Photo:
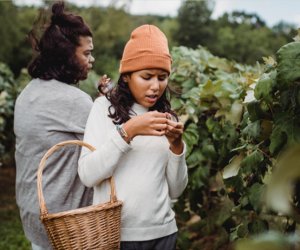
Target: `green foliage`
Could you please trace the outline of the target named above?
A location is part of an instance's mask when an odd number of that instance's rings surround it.
[[[125,43],[128,39],[131,31],[138,26],[147,23],[156,25],[162,29],[168,38],[170,49],[175,45],[181,45],[195,48],[199,45],[204,46],[217,55],[232,59],[242,63],[254,63],[263,56],[273,55],[278,48],[289,41],[290,34],[295,33],[295,27],[284,23],[280,23],[272,29],[268,28],[258,15],[240,12],[227,13],[216,20],[211,19],[215,1],[193,1],[187,0],[182,2],[177,17],[168,17],[152,15],[131,15],[127,12],[126,5],[118,7],[112,3],[107,8],[96,6],[86,8],[80,7],[67,2],[67,9],[82,16],[91,29],[94,35],[94,55],[96,59],[94,66],[95,71],[101,75],[105,73],[115,79],[117,76],[119,63]],[[17,77],[22,69],[27,65],[31,58],[31,47],[27,39],[27,34],[32,28],[34,22],[38,17],[38,6],[18,6],[12,1],[0,1],[0,35],[2,39],[2,45],[0,49],[0,61],[5,62]],[[43,6],[49,9],[53,1],[43,1]]]
[[[278,65],[278,82],[280,90],[283,90],[289,87],[293,84],[295,80],[299,80],[300,76],[299,68],[300,66],[300,42],[294,42],[287,44],[279,49],[277,53]]]
[[[98,92],[97,88],[99,80],[100,80],[100,76],[98,75],[93,71],[91,71],[90,73],[89,71],[88,77],[86,80],[79,82],[79,88],[88,94],[94,99],[98,96]]]
[[[15,6],[12,0],[6,1],[0,1],[0,36],[2,39],[0,50],[0,61],[6,63],[16,76],[19,74],[21,69],[26,66],[29,61],[31,57],[31,48],[29,44],[26,39],[26,34],[30,31],[34,18],[37,13],[37,9],[32,7],[27,7],[19,8]]]
[[[0,4],[0,18],[1,22],[0,35],[2,39],[2,45],[0,48],[0,61],[8,61],[13,50],[15,38],[16,38],[18,31],[18,27],[16,18],[12,18],[14,12],[15,14],[17,10],[16,6],[13,5],[12,1],[1,1]]]
[[[244,65],[215,56],[201,46],[194,50],[183,47],[174,48],[172,52],[174,69],[171,78],[171,85],[181,95],[173,98],[172,102],[185,126],[184,139],[187,145],[187,163],[189,167],[189,184],[187,189],[177,205],[181,224],[182,237],[179,243],[182,249],[224,249],[233,241],[274,230],[282,233],[295,231],[295,222],[286,225],[287,217],[268,210],[264,198],[266,183],[273,179],[270,175],[278,154],[288,146],[299,142],[300,138],[299,103],[299,84],[297,74],[293,69],[290,60],[295,62],[296,44],[286,46],[278,51],[278,62],[271,57],[264,58],[265,64],[263,68],[259,65],[256,67]],[[287,200],[291,197],[291,184],[299,177],[295,173],[296,166],[293,172],[288,172],[295,177],[287,183],[282,172],[278,177],[286,186],[285,191],[279,192],[277,180],[273,185],[274,197],[279,194]],[[237,249],[250,249],[251,244],[255,244],[250,240],[237,245]],[[213,239],[214,244],[207,245],[206,239]],[[295,206],[299,206],[298,197],[296,192]],[[271,242],[269,246],[277,247],[277,242]],[[288,67],[293,70],[287,74]],[[294,165],[286,163],[285,167]],[[283,79],[282,71],[286,73]]]
[[[244,186],[248,186],[242,178],[238,180],[243,186],[238,188],[230,184],[234,177],[230,178],[225,184],[222,174],[223,169],[231,159],[237,156],[236,147],[244,146],[241,142],[240,138],[243,132],[243,116],[245,108],[243,102],[250,85],[254,83],[255,79],[258,75],[255,68],[238,64],[212,55],[209,51],[201,47],[195,50],[178,47],[172,50],[174,70],[171,77],[171,85],[182,95],[172,100],[181,118],[185,123],[184,139],[187,144],[187,162],[190,169],[188,190],[183,200],[188,206],[191,218],[195,213],[202,219],[198,223],[197,230],[188,226],[183,228],[192,231],[191,235],[196,234],[201,237],[191,243],[191,250],[202,244],[203,237],[216,237],[215,246],[210,246],[212,250],[229,241],[230,236],[229,232],[240,225],[240,219],[232,220],[232,209],[240,210],[235,206],[244,198],[244,206],[250,206],[258,209],[258,202],[255,198],[261,191],[260,186],[255,186],[248,190]],[[259,151],[244,150],[245,157],[241,155],[238,165],[247,170],[247,174],[251,175],[256,163],[261,162],[263,157]],[[220,239],[215,234],[216,230],[222,232]]]
[[[242,12],[235,12],[231,13],[226,13],[214,22],[213,27],[216,33],[214,39],[219,42],[217,44],[212,41],[206,44],[201,45],[206,46],[214,53],[220,56],[224,56],[229,59],[232,59],[244,63],[253,64],[264,56],[270,55],[274,55],[277,49],[284,44],[288,42],[288,40],[284,35],[280,35],[267,27],[263,21],[255,14],[249,14]]]
[[[273,231],[272,231],[268,233],[265,233],[254,239],[245,239],[237,242],[235,250],[251,250],[255,249],[262,250],[275,250],[294,249],[296,250],[300,248],[298,247],[297,247],[300,241],[299,235],[295,234],[290,236],[285,236]]]
[[[284,23],[280,23],[272,29],[266,26],[265,22],[256,14],[250,14],[243,12],[237,12],[227,13],[215,20],[210,19],[214,6],[214,1],[196,1],[184,0],[179,10],[177,19],[178,23],[178,30],[172,34],[179,45],[195,48],[199,45],[204,46],[216,55],[220,56],[243,63],[254,64],[264,56],[270,55],[274,55],[278,48],[291,40],[289,34],[296,33],[295,27]]]
[[[0,213],[1,221],[1,225],[6,225],[4,226],[0,226],[0,249],[13,250],[27,250],[31,249],[29,241],[26,238],[22,229],[22,227],[17,209],[16,209],[12,211],[8,210],[9,211],[1,211]]]
[[[298,188],[300,176],[299,161],[300,163],[300,144],[296,144],[291,146],[285,151],[281,154],[279,159],[277,162],[275,170],[270,179],[266,193],[266,200],[270,207],[277,211],[281,212],[280,213],[292,216],[300,224],[300,218],[298,215],[297,209],[299,208],[299,193]]]
[[[272,92],[273,88],[276,83],[276,71],[272,71],[269,73],[265,73],[262,75],[257,83],[254,93],[255,94],[255,98],[259,100],[259,99],[263,99],[268,102],[271,102],[272,100]]]
[[[199,45],[209,44],[207,43],[212,40],[214,30],[211,27],[212,19],[211,21],[210,17],[212,13],[213,7],[214,2],[206,0],[200,1],[184,0],[178,12],[178,31],[174,35],[175,40],[177,40],[179,44],[189,47],[195,48]]]
[[[17,92],[17,87],[12,73],[8,67],[4,64],[0,62],[0,164],[4,164],[11,163],[13,150],[13,144],[14,140],[13,131],[13,119],[14,103],[16,98]]]

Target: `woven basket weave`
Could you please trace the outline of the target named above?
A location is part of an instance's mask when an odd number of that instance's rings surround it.
[[[42,173],[47,160],[51,154],[60,148],[67,145],[77,145],[86,147],[92,151],[95,151],[94,147],[82,141],[76,140],[71,140],[59,143],[50,148],[43,157],[40,163],[37,174],[37,181],[38,195],[40,210],[40,218],[45,227],[50,240],[54,249],[61,250],[88,250],[92,249],[103,250],[115,250],[120,248],[120,232],[121,212],[122,202],[117,200],[114,181],[113,177],[109,178],[111,189],[110,201],[99,205],[93,205],[81,208],[55,213],[49,214],[45,202],[42,189]]]

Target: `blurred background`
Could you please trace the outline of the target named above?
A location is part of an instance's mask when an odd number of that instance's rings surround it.
[[[207,250],[228,249],[245,250],[249,249],[276,250],[299,249],[299,236],[298,195],[299,191],[298,148],[292,151],[293,161],[281,164],[285,170],[273,175],[273,167],[277,166],[277,157],[285,153],[291,145],[300,143],[300,117],[299,66],[300,51],[298,29],[300,25],[300,2],[296,0],[116,0],[71,0],[67,2],[67,9],[82,16],[93,32],[94,49],[93,54],[96,60],[88,79],[80,84],[80,88],[95,98],[97,94],[96,83],[101,75],[106,74],[116,82],[118,75],[118,68],[124,45],[135,27],[147,23],[156,25],[164,31],[168,38],[173,60],[173,71],[169,84],[180,94],[172,98],[172,105],[185,125],[184,138],[188,146],[187,157],[190,178],[187,190],[175,205],[179,228],[178,249],[202,249]],[[14,197],[14,181],[15,175],[14,152],[13,115],[15,99],[30,80],[26,68],[32,57],[31,47],[27,39],[27,35],[38,16],[39,10],[49,8],[54,1],[40,0],[0,0],[0,7],[0,232],[0,249],[30,249],[28,241],[24,237]],[[274,190],[285,190],[281,194],[268,192],[270,186]],[[283,178],[283,173],[292,173]]]
[[[96,0],[73,0],[69,2],[69,10],[82,15],[93,31],[95,48],[94,54],[96,58],[95,71],[99,74],[115,74],[124,44],[127,40],[133,28],[145,23],[151,23],[157,25],[167,34],[171,47],[180,45],[195,48],[200,44],[210,50],[213,54],[235,60],[242,63],[254,64],[264,56],[274,54],[279,47],[292,39],[300,22],[300,16],[298,10],[300,5],[297,1],[291,0],[286,3],[281,0],[268,1],[230,0],[192,1],[186,4],[181,0],[116,0],[106,1]],[[39,7],[50,6],[52,1],[32,0],[15,0],[13,1],[0,1],[1,7],[1,31],[2,45],[0,49],[0,60],[6,63],[17,77],[20,73],[21,69],[25,67],[31,58],[31,49],[26,40],[26,36],[37,16]]]

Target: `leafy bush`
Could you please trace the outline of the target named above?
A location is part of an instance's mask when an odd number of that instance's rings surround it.
[[[288,50],[284,45],[278,52],[278,65],[273,58],[264,58],[266,63],[265,67],[243,65],[214,56],[201,46],[194,50],[183,47],[173,48],[174,71],[171,77],[171,85],[178,92],[183,94],[172,99],[172,104],[176,109],[185,125],[184,139],[187,145],[187,161],[189,168],[189,184],[184,194],[176,205],[180,227],[179,249],[227,249],[231,243],[241,238],[245,238],[272,230],[280,232],[295,232],[296,224],[294,220],[268,209],[262,199],[266,184],[270,177],[277,156],[285,147],[287,143],[299,142],[299,107],[298,95],[299,85],[297,81],[299,72],[294,68],[298,65],[296,61],[298,49],[294,45],[289,45],[293,51]]]
[[[14,105],[16,97],[18,93],[18,87],[12,73],[8,67],[4,64],[0,62],[0,164],[11,165],[13,158],[14,145],[13,124],[13,119]]]

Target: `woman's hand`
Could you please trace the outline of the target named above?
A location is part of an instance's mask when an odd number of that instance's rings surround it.
[[[129,143],[136,135],[147,135],[160,136],[165,135],[170,143],[170,149],[173,153],[178,154],[182,154],[184,145],[182,140],[183,128],[183,124],[180,122],[172,121],[170,118],[170,114],[166,113],[162,113],[157,111],[151,111],[144,114],[133,117],[125,123],[123,124],[123,128],[126,132],[128,136],[128,139],[124,139]]]
[[[99,96],[105,95],[107,93],[111,90],[113,86],[110,78],[108,78],[106,74],[104,75],[99,79],[97,89],[98,87],[99,92]]]
[[[167,116],[166,113],[162,113],[157,111],[151,111],[144,114],[135,116],[133,117],[125,123],[123,125],[124,130],[125,130],[128,135],[129,138],[132,139],[136,136],[139,135],[147,135],[160,136],[165,135],[168,122]]]
[[[170,149],[173,153],[177,154],[181,154],[183,151],[184,145],[182,139],[183,129],[184,127],[182,123],[173,121],[170,119],[167,120],[167,125],[165,133],[165,135],[167,138],[170,144]]]

